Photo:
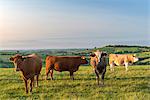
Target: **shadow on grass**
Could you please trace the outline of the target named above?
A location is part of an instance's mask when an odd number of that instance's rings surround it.
[[[2,78],[4,79],[0,79],[0,81],[5,81],[3,82],[10,81],[11,81],[11,83],[15,81],[20,82],[24,81],[21,79],[9,78]]]
[[[88,78],[76,78],[75,76],[74,80],[73,80],[69,78],[55,78],[52,80],[49,78],[48,77],[47,81],[56,81],[59,80],[57,81],[63,80],[61,81],[66,80],[74,81],[83,80],[96,80],[96,78],[90,78],[92,77]]]
[[[150,70],[150,68],[138,68],[136,69],[130,69],[130,71],[132,71],[139,70],[137,71],[141,70],[143,70],[141,71],[145,70],[143,71]]]
[[[107,78],[107,77],[103,80],[150,80],[150,77],[148,76],[146,77],[119,77]],[[55,81],[60,80],[70,80],[74,81],[79,80],[96,80],[96,76],[94,74],[91,78],[91,76],[89,77],[85,77],[87,78],[83,77],[85,78],[74,77],[74,80],[70,79],[69,77],[67,78],[61,77],[61,79],[59,75],[59,78],[54,78]],[[51,80],[49,77],[48,81],[52,81],[54,80]],[[101,80],[101,76],[100,74],[100,78]]]
[[[129,77],[119,78],[115,78],[115,80],[150,80],[150,79],[149,75],[148,77]],[[110,78],[109,77],[109,79],[110,79]]]
[[[150,93],[150,82],[149,84],[143,83],[145,84],[137,84],[135,87],[135,91],[138,92],[143,92]]]

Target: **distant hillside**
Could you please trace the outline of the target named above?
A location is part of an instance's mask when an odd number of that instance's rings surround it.
[[[122,54],[129,53],[137,53],[146,52],[150,52],[150,47],[144,46],[134,46],[120,45],[107,45],[109,46],[105,46],[101,48],[94,48],[94,50],[97,50],[98,49],[102,51],[106,51],[108,53]]]
[[[34,50],[18,50],[20,51],[16,50],[0,50],[0,68],[3,67],[7,68],[14,67],[12,63],[9,60],[9,58],[17,53],[19,53],[23,55],[25,55],[35,53],[39,54],[42,57],[43,61],[43,66],[45,66],[45,59],[47,55],[64,56],[83,56],[87,57],[88,61],[89,59],[90,61],[89,54],[92,52],[97,50],[98,49],[102,51],[104,51],[108,53],[108,54],[112,53],[119,54],[125,54],[130,53],[137,54],[137,57],[141,58],[139,59],[141,60],[136,63],[138,65],[150,65],[150,47],[144,46],[135,46],[119,45],[107,45],[109,46],[105,46],[101,48],[96,48],[96,47],[93,49],[50,49]]]
[[[146,46],[136,46],[124,45],[109,45],[105,47],[135,47],[146,48],[150,48],[150,47]]]

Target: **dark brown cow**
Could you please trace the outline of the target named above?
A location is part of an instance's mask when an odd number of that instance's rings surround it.
[[[107,65],[106,58],[107,54],[102,52],[98,53],[99,54],[98,58],[97,55],[95,53],[90,55],[91,57],[90,63],[93,68],[94,72],[95,72],[98,84],[99,86],[99,74],[101,74],[102,85],[104,85],[104,78],[106,70]]]
[[[74,79],[73,74],[75,72],[76,72],[81,64],[86,64],[88,63],[86,59],[82,57],[78,56],[75,57],[71,56],[47,56],[46,59],[46,79],[48,79],[48,75],[50,72],[51,80],[53,80],[53,70],[59,71],[60,72],[65,71],[69,71],[70,73],[70,78]]]
[[[38,79],[42,66],[42,61],[41,57],[37,56],[39,55],[34,54],[26,56],[22,56],[18,54],[16,54],[16,55],[10,58],[10,62],[11,60],[14,64],[16,71],[21,71],[23,75],[23,79],[25,83],[25,87],[26,93],[28,93],[27,80],[29,79],[31,80],[30,85],[30,92],[32,92],[32,86],[34,82],[34,77],[36,74],[37,85],[38,87]]]

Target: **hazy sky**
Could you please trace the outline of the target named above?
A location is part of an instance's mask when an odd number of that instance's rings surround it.
[[[48,49],[55,48],[87,48],[98,47],[110,44],[119,44],[142,45],[150,45],[150,4],[149,0],[0,0],[0,49],[41,49],[50,48]]]

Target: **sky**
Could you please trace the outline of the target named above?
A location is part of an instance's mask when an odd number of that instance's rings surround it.
[[[0,49],[50,49],[85,48],[89,48],[100,47],[111,44],[113,45],[117,44],[121,45],[139,45],[150,46],[150,0],[0,0]]]

